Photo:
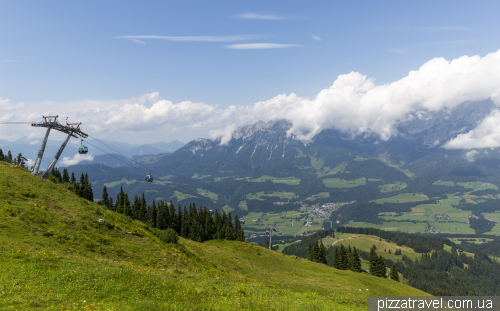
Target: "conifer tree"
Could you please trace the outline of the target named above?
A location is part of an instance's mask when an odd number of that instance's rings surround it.
[[[148,208],[148,212],[150,213],[150,218],[151,226],[156,227],[157,213],[156,204],[154,200],[153,200],[152,204],[150,208]]]
[[[361,272],[361,261],[358,253],[356,247],[354,247],[351,254],[351,270],[355,272]]]
[[[184,238],[188,238],[189,234],[189,224],[190,226],[189,219],[189,215],[186,206],[184,206],[183,216],[184,214],[184,216],[182,220],[181,229],[181,233],[180,235]]]
[[[67,168],[65,168],[63,169],[62,182],[65,183],[69,183],[70,181],[70,180]]]
[[[107,187],[105,186],[103,186],[103,190],[102,197],[100,202],[102,205],[109,206],[109,197],[107,191]]]
[[[142,195],[140,204],[140,208],[139,219],[145,222],[146,221],[147,207],[147,203],[143,192]]]
[[[341,269],[341,260],[340,255],[338,249],[339,249],[338,247],[334,247],[334,255],[333,266],[337,269]]]
[[[395,281],[399,282],[399,276],[398,272],[396,268],[396,264],[395,266],[394,262],[391,268],[390,275],[390,279],[394,280]]]
[[[173,204],[171,200],[169,204],[168,204],[169,222],[168,227],[174,229],[172,230],[177,231],[177,217],[174,205]]]
[[[128,193],[124,193],[123,202],[123,214],[126,216],[132,216],[132,213],[131,206],[130,202],[128,198]]]
[[[339,251],[340,263],[340,269],[345,270],[349,269],[347,255],[346,250],[343,244],[341,244],[340,247]]]
[[[141,203],[137,195],[135,195],[134,200],[132,206],[132,218],[136,219],[141,220],[140,213],[141,215]]]
[[[0,149],[0,161],[4,161],[5,160],[5,156],[1,148]]]
[[[313,261],[314,256],[313,247],[311,243],[309,241],[308,250],[308,260]]]
[[[11,163],[13,162],[13,159],[11,151],[9,150],[6,158],[6,162]]]
[[[76,182],[76,179],[74,173],[75,172],[72,172],[71,177],[70,183],[71,182],[73,184],[77,183]]]
[[[244,232],[241,226],[241,224],[238,216],[236,214],[235,219],[235,240],[240,241],[245,241]]]
[[[369,271],[371,275],[376,275],[377,265],[377,261],[378,259],[375,250],[372,248],[371,248],[369,256]]]
[[[377,264],[377,270],[378,274],[377,276],[385,278],[387,278],[387,270],[385,266],[385,262],[382,256],[383,255],[379,255],[378,261]]]
[[[79,183],[80,187],[79,191],[80,190],[78,195],[83,198],[86,190],[85,183],[85,177],[82,171],[80,178],[80,182]]]
[[[319,257],[317,261],[317,262],[325,264],[327,264],[326,251],[326,249],[322,241],[320,239],[319,248]]]
[[[312,251],[312,258],[311,260],[315,262],[318,262],[319,251],[319,247],[318,242],[316,239],[313,244]]]

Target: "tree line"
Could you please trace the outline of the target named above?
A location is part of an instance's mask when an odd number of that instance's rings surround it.
[[[224,210],[221,214],[217,209],[215,212],[210,210],[205,207],[198,209],[194,203],[190,203],[188,207],[179,205],[176,209],[172,202],[160,201],[153,201],[151,205],[148,205],[143,194],[140,198],[136,195],[131,203],[127,193],[123,191],[122,186],[115,200],[108,196],[106,185],[103,189],[102,199],[98,203],[116,212],[132,218],[146,223],[152,227],[162,230],[166,230],[170,229],[177,233],[181,237],[200,242],[215,239],[219,239],[245,241],[244,231],[237,215],[233,219],[230,212],[227,215]]]
[[[5,155],[2,149],[0,149],[0,161],[2,161],[26,168],[27,168],[25,161],[26,160],[20,152],[17,157],[13,157],[13,156],[10,150]]]
[[[143,192],[142,197],[135,196],[131,202],[128,193],[124,192],[122,186],[115,200],[108,195],[107,187],[103,186],[102,197],[97,203],[113,211],[143,222],[153,227],[163,231],[173,231],[177,235],[195,241],[201,242],[214,239],[219,239],[245,241],[244,231],[237,215],[233,219],[230,213],[226,214],[224,210],[222,214],[216,210],[215,213],[205,207],[198,209],[194,203],[190,203],[189,207],[178,205],[177,210],[174,206],[172,202],[158,201],[153,200],[152,204],[147,204],[145,197]],[[66,184],[71,191],[77,195],[90,201],[94,201],[92,186],[89,180],[88,174],[81,174],[80,181],[77,182],[73,171],[70,178],[66,168],[64,168],[62,173],[55,167],[48,179],[54,182]]]

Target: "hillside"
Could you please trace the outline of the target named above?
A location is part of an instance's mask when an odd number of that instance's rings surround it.
[[[427,295],[423,292],[394,281],[336,269],[272,251],[248,243],[229,241],[213,241],[198,243],[180,238],[180,244],[165,244],[158,239],[158,230],[119,214],[107,211],[105,225],[95,221],[103,216],[102,207],[75,196],[62,186],[30,175],[28,171],[0,161],[0,251],[0,279],[4,280],[1,285],[0,306],[14,310],[38,309],[147,310],[195,309],[200,310],[222,309],[228,310],[236,308],[254,310],[276,309],[281,310],[305,309],[314,306],[320,310],[365,310],[368,295]]]
[[[278,221],[282,235],[295,235],[343,225],[380,228],[388,230],[427,233],[466,234],[472,236],[479,234],[500,234],[500,226],[495,226],[500,180],[500,154],[495,150],[455,150],[443,148],[445,143],[460,133],[466,133],[495,108],[491,100],[473,102],[465,102],[449,111],[412,118],[402,123],[398,129],[399,134],[386,141],[380,140],[373,136],[348,136],[330,128],[317,134],[311,141],[303,142],[290,133],[291,123],[285,120],[259,122],[236,129],[229,141],[222,143],[221,139],[196,139],[170,154],[135,158],[143,166],[122,166],[114,168],[99,164],[71,166],[67,168],[78,176],[83,172],[87,172],[92,183],[95,199],[100,198],[105,185],[109,195],[115,198],[122,188],[131,197],[144,194],[147,201],[162,200],[184,205],[194,202],[199,206],[206,206],[247,218],[245,231],[257,235],[264,233],[261,227]],[[143,180],[151,167],[155,181],[149,184]],[[468,221],[473,216],[482,218],[475,223]]]

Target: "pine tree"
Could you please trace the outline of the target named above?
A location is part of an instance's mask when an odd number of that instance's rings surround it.
[[[316,239],[315,241],[312,248],[312,261],[317,262],[318,262],[319,252],[319,247],[318,242]]]
[[[361,266],[361,261],[358,253],[356,247],[354,247],[351,254],[351,270],[358,273],[362,271]]]
[[[236,214],[235,219],[235,240],[240,241],[245,241],[244,232],[241,226],[241,224],[238,216]]]
[[[387,270],[385,266],[385,262],[382,256],[380,254],[378,260],[377,264],[377,268],[378,274],[377,276],[385,278],[387,278]]]
[[[327,264],[326,251],[326,249],[322,241],[320,239],[319,248],[319,257],[317,261],[317,262],[325,264]]]
[[[70,180],[67,168],[64,168],[63,171],[62,182],[67,183],[71,182],[70,181]]]
[[[314,254],[313,251],[313,247],[311,243],[309,241],[308,250],[308,260],[313,261]]]
[[[148,212],[150,213],[150,218],[151,226],[156,227],[157,213],[156,204],[154,200],[153,200],[152,204],[150,208],[148,208]]]
[[[126,216],[132,216],[132,213],[131,206],[130,202],[128,198],[128,193],[124,193],[123,202],[123,214]]]
[[[72,173],[70,182],[73,184],[77,183],[76,182],[76,179],[73,171]]]
[[[83,198],[84,198],[85,192],[86,192],[85,177],[82,171],[80,179],[80,190],[78,195]]]
[[[132,206],[132,218],[141,220],[140,216],[141,212],[141,203],[137,195],[135,195],[134,200]]]
[[[7,155],[6,162],[11,163],[13,162],[13,159],[11,151],[9,150]]]
[[[0,161],[4,161],[5,160],[5,156],[2,149],[0,147]]]
[[[169,204],[168,204],[169,222],[168,227],[173,229],[175,232],[177,229],[177,217],[175,208],[171,200]]]
[[[181,233],[180,235],[184,238],[188,238],[189,234],[189,224],[190,226],[189,219],[189,215],[186,206],[184,206],[183,216],[184,214],[184,216],[182,220],[181,229]]]
[[[338,249],[338,247],[334,247],[334,257],[333,264],[334,268],[341,269],[341,260],[340,255]]]
[[[147,207],[147,203],[143,192],[142,195],[140,205],[140,210],[139,214],[138,219],[145,222],[146,221]]]
[[[394,262],[391,268],[390,275],[390,279],[394,280],[395,281],[399,282],[399,276],[398,272],[396,268],[396,264],[395,266]]]
[[[229,240],[235,240],[235,230],[233,226],[231,214],[229,211],[227,218],[226,229],[226,239]]]
[[[346,250],[343,244],[341,244],[339,252],[340,260],[340,265],[341,263],[340,269],[344,270],[348,270],[349,268],[348,258],[347,255]]]
[[[373,248],[370,250],[369,259],[369,271],[371,275],[376,275],[377,265],[377,260],[378,258],[374,249]]]
[[[102,197],[100,203],[101,204],[105,206],[109,206],[109,197],[108,195],[106,186],[103,186],[103,190]]]

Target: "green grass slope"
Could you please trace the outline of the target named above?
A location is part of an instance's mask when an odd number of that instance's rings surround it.
[[[157,238],[158,230],[119,214],[108,212],[105,225],[94,221],[104,216],[100,206],[75,196],[63,186],[32,176],[25,170],[0,161],[0,281],[0,310],[264,310],[301,310],[314,308],[318,310],[365,310],[368,295],[426,295],[422,292],[397,282],[336,269],[264,249],[248,243],[223,241],[210,241],[203,244],[181,239],[179,245],[165,244]]]

